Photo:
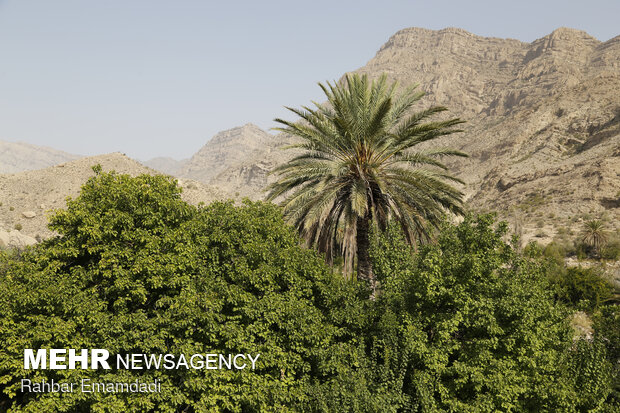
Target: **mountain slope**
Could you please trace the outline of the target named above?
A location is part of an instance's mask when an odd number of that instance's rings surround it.
[[[12,174],[0,175],[0,229],[12,230],[17,226],[22,234],[38,238],[47,238],[53,234],[47,227],[47,219],[53,209],[62,208],[66,206],[66,196],[77,197],[82,184],[93,175],[92,166],[100,164],[105,172],[113,170],[119,173],[135,176],[141,174],[159,174],[159,173],[120,153],[112,153],[98,156],[83,158],[41,170],[29,171]],[[224,191],[190,180],[180,180],[179,184],[183,189],[182,198],[195,205],[201,202],[207,203],[217,199],[223,199],[227,197]]]
[[[220,132],[207,142],[189,161],[181,170],[179,175],[185,177],[202,181],[207,183],[226,168],[233,168],[260,154],[264,155],[269,149],[268,145],[273,140],[272,136],[255,125],[247,124],[243,126]]]
[[[396,33],[359,72],[375,77],[384,72],[405,87],[416,82],[427,94],[418,105],[419,109],[434,105],[447,106],[451,111],[445,116],[456,116],[467,120],[464,133],[444,139],[437,144],[458,148],[470,154],[470,159],[450,161],[450,166],[468,184],[463,189],[472,208],[479,210],[499,210],[503,218],[519,220],[528,238],[538,233],[540,238],[550,238],[559,226],[569,226],[590,216],[606,216],[612,226],[620,224],[620,36],[603,43],[582,31],[561,28],[529,44],[517,40],[480,37],[460,29],[451,28],[437,31],[410,27]],[[280,135],[271,139],[270,150],[246,157],[240,163],[218,164],[219,174],[197,178],[244,195],[262,196],[262,188],[275,178],[266,176],[269,170],[290,158],[292,154],[274,149],[287,143],[287,138]]]
[[[19,143],[0,141],[0,173],[14,173],[29,170],[41,169],[80,158],[80,156],[68,153],[50,148],[23,143]]]
[[[169,157],[156,157],[142,163],[152,169],[153,169],[161,172],[165,174],[176,176],[180,174],[181,170],[186,166],[190,159],[177,160]]]

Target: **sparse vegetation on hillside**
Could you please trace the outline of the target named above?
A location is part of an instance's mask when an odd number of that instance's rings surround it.
[[[602,221],[598,220],[590,220],[585,222],[584,227],[583,242],[592,247],[595,253],[600,257],[601,248],[604,247],[607,241],[607,234]]]

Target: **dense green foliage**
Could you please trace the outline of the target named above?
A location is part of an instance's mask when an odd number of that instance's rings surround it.
[[[595,311],[603,304],[613,301],[615,289],[609,277],[601,266],[581,267],[583,266],[569,267],[565,266],[563,251],[557,243],[551,243],[543,248],[536,243],[530,243],[526,247],[524,252],[526,256],[533,258],[544,264],[547,276],[555,292],[556,298],[572,308],[591,312]]]
[[[383,344],[381,350],[397,358],[404,392],[409,398],[409,408],[414,411],[490,412],[495,411],[574,411],[578,397],[575,376],[568,373],[574,365],[571,347],[572,332],[567,322],[567,310],[554,305],[552,291],[548,288],[543,264],[519,256],[512,247],[504,242],[505,226],[493,229],[491,217],[487,216],[474,219],[470,217],[457,227],[448,227],[443,230],[437,244],[426,246],[415,259],[402,254],[404,244],[393,234],[376,247],[376,269],[386,281],[384,293],[379,300],[384,309],[376,334]],[[406,274],[399,283],[390,279],[393,273]],[[603,378],[603,393],[609,389],[609,376]],[[606,394],[599,394],[596,401],[604,400]]]
[[[609,304],[611,305],[602,306],[593,316],[594,321],[595,339],[605,347],[607,359],[612,365],[611,375],[612,379],[612,391],[609,397],[609,405],[614,407],[616,412],[620,412],[620,304]]]
[[[618,388],[612,386],[618,375],[619,314],[617,306],[597,306],[594,313],[595,339],[574,342],[569,320],[571,300],[563,304],[551,279],[549,259],[534,251],[524,255],[504,241],[506,228],[490,216],[468,217],[459,226],[445,224],[436,243],[425,245],[415,254],[396,222],[385,232],[372,237],[370,255],[381,290],[375,301],[367,300],[367,286],[333,272],[316,252],[302,248],[297,233],[286,225],[276,206],[260,203],[218,203],[196,208],[183,202],[175,182],[163,177],[141,176],[134,178],[100,171],[84,185],[81,195],[53,217],[52,226],[61,235],[22,253],[0,251],[0,411],[117,412],[133,411],[240,412],[286,411],[359,412],[558,412],[612,411],[620,399]],[[112,353],[261,353],[256,370],[23,370],[23,348],[106,348]],[[123,394],[49,393],[35,395],[19,391],[20,378],[71,381],[88,378],[98,381],[162,380],[162,393]]]
[[[620,260],[620,237],[617,235],[612,238],[606,244],[601,250],[601,258],[608,260],[616,261]]]
[[[554,273],[553,281],[557,289],[558,298],[575,307],[581,309],[592,310],[598,307],[604,302],[612,298],[613,288],[609,281],[604,276],[599,269],[595,268],[572,267]]]
[[[52,225],[62,236],[25,253],[21,260],[3,260],[0,269],[0,341],[0,383],[3,383],[0,410],[29,411],[233,411],[303,410],[313,406],[315,410],[337,411],[348,405],[352,410],[379,410],[379,405],[389,405],[389,391],[363,379],[368,368],[362,345],[354,334],[363,319],[365,301],[358,299],[357,283],[347,283],[329,271],[315,252],[301,248],[295,231],[285,226],[277,207],[265,204],[247,204],[238,208],[229,203],[216,203],[199,210],[182,201],[176,184],[162,177],[101,174],[87,182],[79,197],[53,218]],[[113,353],[187,353],[261,353],[256,370],[225,370],[22,370],[24,348],[104,348]],[[19,391],[19,379],[75,381],[84,377],[102,381],[162,380],[162,393],[126,394],[45,393],[37,397]]]
[[[301,118],[298,123],[275,119],[284,126],[278,130],[300,138],[301,143],[293,146],[302,150],[302,154],[275,169],[281,178],[271,186],[270,199],[286,196],[282,204],[286,218],[290,220],[308,242],[326,255],[328,261],[341,254],[344,258],[345,271],[351,271],[356,256],[358,278],[366,278],[374,289],[374,279],[371,262],[368,257],[369,231],[370,224],[383,229],[391,219],[399,223],[409,243],[429,238],[430,231],[442,222],[446,211],[462,214],[462,193],[451,184],[461,181],[448,173],[440,158],[448,156],[467,156],[461,152],[445,148],[419,149],[420,144],[457,132],[454,126],[463,122],[458,119],[427,121],[432,116],[447,109],[439,106],[412,113],[412,108],[425,93],[416,91],[416,84],[397,94],[397,83],[388,84],[385,74],[372,82],[366,75],[350,74],[343,83],[320,85],[326,96],[327,104],[315,104],[316,108],[289,109]]]

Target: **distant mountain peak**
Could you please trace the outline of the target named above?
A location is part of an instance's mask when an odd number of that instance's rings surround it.
[[[41,169],[72,160],[80,158],[81,156],[42,146],[33,145],[20,142],[10,142],[0,141],[0,174],[5,173],[15,173],[28,170]]]
[[[237,128],[241,129],[245,129],[262,130],[260,127],[252,123],[247,123],[239,127],[233,128],[231,129],[237,129]]]
[[[581,39],[585,39],[596,40],[597,42],[601,42],[599,40],[589,34],[585,31],[567,27],[559,27],[553,31],[548,35],[542,38],[561,38],[578,40]]]
[[[254,124],[248,123],[244,125],[219,132],[208,141],[180,170],[179,175],[204,182],[208,182],[227,167],[243,162],[269,150],[273,140],[273,136]]]

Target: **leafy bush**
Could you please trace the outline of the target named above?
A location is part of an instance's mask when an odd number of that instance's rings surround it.
[[[555,241],[553,241],[543,248],[543,255],[559,265],[562,265],[565,258],[567,254],[567,252],[564,246]]]
[[[547,245],[544,249],[544,255],[550,257],[559,257],[563,258],[571,256],[575,256],[577,252],[576,247],[575,241],[569,237],[569,233],[563,232],[565,233],[558,233],[558,236],[554,237],[553,241]]]
[[[601,258],[615,261],[620,260],[620,241],[618,238],[614,238],[614,239],[608,242],[605,246],[601,248]]]
[[[620,304],[613,304],[601,307],[593,316],[596,339],[606,347],[607,359],[612,366],[612,373],[611,371],[613,387],[612,392],[609,398],[610,411],[620,411]],[[612,410],[613,406],[617,410]]]
[[[362,338],[369,302],[359,299],[360,287],[332,273],[315,252],[301,248],[297,235],[285,225],[276,206],[249,202],[238,208],[229,203],[215,203],[201,210],[183,202],[175,182],[163,177],[144,176],[134,177],[99,172],[85,184],[78,198],[69,202],[67,211],[57,211],[50,226],[62,235],[24,253],[21,259],[4,255],[0,263],[0,367],[0,411],[231,411],[387,411],[399,400],[399,393],[368,380],[372,372]],[[23,370],[23,348],[106,348],[113,354],[261,353],[256,370]],[[21,378],[75,382],[87,377],[95,381],[162,381],[162,393],[79,393],[22,393],[19,388]]]
[[[613,286],[605,277],[601,270],[595,267],[590,268],[578,267],[572,267],[553,272],[550,278],[556,289],[557,297],[561,300],[575,308],[591,311],[599,307],[601,303],[611,298],[613,291]]]
[[[577,242],[576,245],[576,255],[579,260],[584,260],[595,255],[594,249],[593,247],[582,242]]]
[[[611,305],[601,307],[593,316],[594,328],[597,333],[600,337],[601,341],[605,343],[608,349],[609,356],[610,360],[616,364],[620,365],[620,304],[613,304]]]
[[[572,382],[577,394],[575,398],[574,407],[576,411],[584,412],[599,411],[604,407],[612,407],[608,401],[608,397],[612,390],[612,365],[607,359],[607,351],[602,341],[596,340],[591,341],[582,339],[576,341],[574,349],[571,352],[571,361],[569,369]]]
[[[425,412],[436,411],[480,412],[503,411],[570,411],[577,405],[574,379],[570,377],[572,332],[567,320],[568,311],[562,306],[554,304],[553,293],[548,284],[544,261],[520,257],[513,248],[502,240],[507,230],[504,223],[495,226],[493,218],[488,216],[468,217],[458,226],[445,226],[436,244],[422,247],[417,257],[410,254],[398,235],[390,234],[377,242],[373,256],[375,270],[385,279],[391,275],[401,281],[390,280],[383,284],[383,292],[378,300],[378,319],[373,341],[376,372],[382,379],[400,387],[407,398],[405,410]],[[598,397],[596,401],[605,397],[602,392]]]

